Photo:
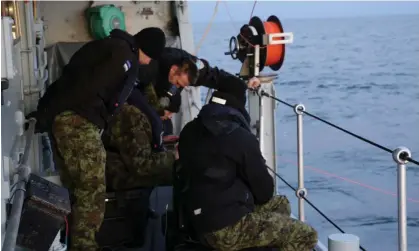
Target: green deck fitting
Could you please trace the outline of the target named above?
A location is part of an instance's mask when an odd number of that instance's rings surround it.
[[[107,37],[113,29],[117,28],[126,31],[125,17],[124,13],[118,8],[113,5],[101,5],[103,6],[98,6],[90,8],[86,10],[86,14],[89,24],[89,30],[92,36],[96,39],[101,39]]]

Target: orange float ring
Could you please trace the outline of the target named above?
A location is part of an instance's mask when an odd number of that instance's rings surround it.
[[[285,44],[279,44],[273,45],[262,46],[260,50],[260,71],[262,71],[265,66],[269,66],[272,70],[277,71],[280,69],[283,63],[285,55]],[[265,35],[277,33],[283,33],[284,31],[282,25],[280,21],[276,16],[273,15],[268,18],[266,22],[262,22],[261,19],[256,16],[251,19],[248,26],[253,26],[256,30],[259,35]],[[276,38],[273,40],[282,40],[285,38],[281,37],[280,38]]]

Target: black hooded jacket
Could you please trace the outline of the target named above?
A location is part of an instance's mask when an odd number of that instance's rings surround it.
[[[208,104],[203,107],[197,118],[187,124],[182,131],[180,135],[179,149],[180,161],[182,167],[179,176],[185,186],[181,196],[183,209],[188,221],[197,233],[205,233],[215,231],[236,223],[245,215],[253,211],[255,205],[263,204],[269,201],[273,195],[274,189],[273,179],[269,174],[259,147],[259,143],[255,136],[251,133],[248,120],[236,109],[218,104]]]
[[[51,86],[47,88],[46,92],[39,101],[36,114],[38,131],[48,131],[55,116],[64,111],[70,110],[84,117],[101,129],[105,128],[110,118],[126,100],[134,86],[138,71],[143,71],[148,70],[148,66],[140,66],[138,62],[138,50],[134,46],[133,37],[127,33],[119,30],[114,30],[109,37],[103,39],[91,41],[87,43],[76,52],[71,58],[69,62],[63,69],[62,75]]]

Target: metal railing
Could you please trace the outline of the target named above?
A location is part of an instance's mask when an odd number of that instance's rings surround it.
[[[392,154],[393,160],[397,163],[398,177],[397,181],[398,191],[398,251],[407,251],[407,229],[406,196],[406,164],[409,162],[419,165],[419,162],[411,158],[411,151],[405,147],[399,147],[393,150],[392,150],[365,138],[340,127],[328,121],[322,119],[306,111],[303,104],[292,105],[270,94],[262,89],[258,91],[259,98],[267,97],[272,99],[291,108],[293,108],[297,118],[297,143],[298,165],[298,189],[294,188],[279,175],[276,173],[274,174],[295,191],[298,199],[298,220],[305,221],[305,213],[304,206],[306,201],[311,206],[339,230],[343,233],[346,233],[319,210],[306,198],[307,194],[307,191],[304,186],[303,141],[303,115],[306,115],[324,123],[359,139]],[[360,239],[356,238],[353,245],[348,249],[344,249],[349,251],[361,249],[362,250],[366,250],[358,244]],[[329,250],[331,250],[331,240],[329,236]],[[261,114],[261,120],[264,115]]]
[[[30,166],[28,165],[29,157],[31,151],[31,147],[35,129],[36,120],[32,118],[28,120],[29,126],[25,134],[25,138],[26,138],[24,151],[22,157],[16,170],[17,179],[14,185],[13,183],[14,190],[11,196],[10,200],[14,199],[13,201],[8,219],[4,241],[2,248],[2,251],[14,251],[16,247],[16,243],[21,217],[23,204],[26,190],[25,190],[27,181],[31,170]]]

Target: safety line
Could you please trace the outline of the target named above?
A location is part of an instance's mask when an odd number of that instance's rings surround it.
[[[220,0],[217,0],[217,1],[214,8],[213,13],[213,14],[209,23],[208,23],[203,35],[202,36],[196,47],[195,51],[195,55],[198,55],[198,52],[206,38],[210,31],[213,23],[215,19],[216,15],[218,11],[218,8]]]
[[[376,187],[354,180],[328,172],[324,170],[310,166],[304,164],[304,168],[306,168],[323,175],[335,178],[363,187],[386,195],[390,195],[394,197],[398,197],[396,193],[392,192]],[[292,164],[296,166],[298,165],[294,162],[284,158],[278,154],[276,158],[283,162]],[[419,203],[419,199],[411,198],[407,198],[407,200],[413,203]]]
[[[317,116],[306,111],[300,111],[302,112],[310,117],[311,117],[328,125],[348,134],[360,140],[370,144],[378,148],[390,153],[394,152],[390,149],[372,141],[365,138],[349,131],[343,128],[323,119]],[[277,101],[283,104],[292,108],[294,108],[294,106],[289,103],[278,98],[262,90],[261,91],[261,95],[268,97]],[[419,162],[407,156],[400,156],[401,159],[411,162],[419,166]]]
[[[252,8],[249,20],[253,17],[253,15],[257,2],[257,0],[255,0]]]
[[[316,211],[325,219],[337,229],[342,233],[344,233],[346,232],[342,229],[327,216],[318,208],[310,201],[304,196],[302,194],[301,197],[302,198]],[[295,192],[297,192],[297,189],[295,188],[283,178],[274,170],[271,167],[267,166],[267,168],[271,171],[280,179],[290,188]],[[366,251],[367,250],[360,245],[360,249],[364,251]]]
[[[199,51],[211,29],[213,23],[215,19],[217,13],[220,0],[217,0],[217,1],[214,7],[213,13],[211,19],[208,23],[203,35],[202,36],[197,45],[195,48],[195,50],[194,55],[197,56]],[[188,88],[185,88],[185,89],[188,93],[188,99],[189,115],[192,120],[193,116],[192,108],[194,108],[198,109],[199,112],[200,108],[197,106],[192,97],[192,89]]]

